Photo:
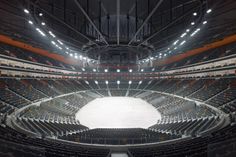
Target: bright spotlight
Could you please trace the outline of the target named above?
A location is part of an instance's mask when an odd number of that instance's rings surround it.
[[[142,81],[139,81],[139,84],[142,84]]]
[[[186,32],[182,34],[181,37],[182,38],[188,34]]]
[[[193,16],[197,16],[197,12],[195,12],[194,11]]]
[[[181,42],[180,45],[183,45],[186,41],[185,40]]]
[[[195,25],[195,22],[191,22],[191,25]]]
[[[96,72],[96,69],[93,69],[93,72]]]
[[[50,31],[49,30],[49,34],[54,38],[57,37]]]
[[[29,14],[29,10],[25,9],[24,8],[24,12],[28,14]]]
[[[176,40],[173,44],[174,45],[176,45],[179,41],[180,40]]]
[[[106,84],[110,83],[106,80],[105,83]]]
[[[45,22],[42,22],[41,25],[45,26]]]
[[[133,83],[132,82],[131,80],[127,83],[129,83],[129,85]]]
[[[197,28],[190,36],[192,37],[193,36],[198,32],[200,31],[200,28]]]
[[[141,72],[145,71],[143,70],[145,69],[141,69]]]
[[[33,22],[29,20],[28,23],[32,25],[33,23]]]
[[[50,42],[54,45],[57,44],[53,41]]]
[[[104,69],[104,72],[108,72],[108,69]]]
[[[39,13],[39,16],[43,16],[43,13]]]
[[[155,68],[152,68],[152,71],[155,71]]]
[[[95,84],[98,84],[98,81],[95,80]]]
[[[43,33],[45,32],[43,32],[38,28],[35,29],[43,36],[47,36]]]
[[[120,72],[120,69],[117,69],[117,72]]]
[[[130,69],[129,68],[129,72],[132,72],[134,70]]]
[[[63,45],[63,42],[59,41],[61,40],[56,40],[62,45]]]
[[[208,9],[207,12],[208,14],[212,12],[212,9]]]
[[[118,86],[120,83],[119,79],[117,82]]]
[[[203,21],[204,26],[206,23],[207,25],[207,21]]]
[[[90,83],[86,80],[85,83],[88,84]]]
[[[83,69],[82,67],[82,71],[85,71],[84,67]]]

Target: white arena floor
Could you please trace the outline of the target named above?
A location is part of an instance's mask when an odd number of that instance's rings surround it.
[[[80,123],[92,129],[93,128],[147,128],[152,125],[156,124],[157,120],[161,118],[160,113],[150,104],[138,98],[120,97],[106,97],[104,98],[98,98],[92,101],[80,109],[76,115],[76,119],[80,121]]]

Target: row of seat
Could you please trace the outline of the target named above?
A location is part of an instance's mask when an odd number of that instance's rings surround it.
[[[169,123],[163,123],[160,121],[156,124],[150,127],[149,128],[149,129],[156,130],[160,132],[164,132],[173,134],[182,135],[193,135],[198,134],[214,126],[216,126],[215,125],[219,119],[219,117],[206,117],[204,118],[196,119],[192,120],[192,119],[184,121],[180,121]]]
[[[84,126],[79,124],[78,122],[71,123],[55,122],[43,120],[39,120],[22,118],[18,118],[17,121],[21,126],[27,130],[29,130],[42,136],[61,136],[65,135],[69,133],[81,131],[86,129],[88,128]]]
[[[126,128],[108,129],[100,128],[98,129],[92,129],[72,134],[66,135],[60,138],[67,140],[83,143],[98,144],[108,144],[117,145],[134,144],[147,143],[158,142],[173,139],[180,137],[181,136],[168,134],[167,133],[163,133],[146,129],[136,128]]]
[[[18,145],[22,146],[6,145],[5,150],[9,152],[12,148],[13,147],[15,148],[14,153],[18,152],[21,148],[22,152],[22,154],[18,154],[15,156],[26,157],[33,157],[31,156],[40,157],[70,157],[74,156],[87,157],[104,157],[108,155],[110,151],[109,149],[105,148],[95,148],[77,145],[76,144],[61,142],[63,141],[58,141],[50,139],[45,139],[29,137],[24,134],[18,132],[9,127],[0,125],[0,138],[3,143],[11,142]],[[26,150],[27,148],[27,151],[23,151]],[[30,152],[32,153],[27,153]]]
[[[213,144],[218,143],[219,147],[216,148],[220,150],[220,146],[221,147],[224,147],[224,150],[222,148],[220,154],[227,154],[225,153],[232,154],[232,157],[233,156],[231,147],[225,147],[220,143],[223,143],[228,140],[236,139],[236,125],[232,124],[217,131],[208,136],[200,137],[195,137],[190,139],[179,141],[174,142],[176,143],[151,146],[142,147],[130,148],[129,151],[135,157],[151,157],[156,156],[161,157],[165,157],[169,156],[174,157],[184,156],[193,157],[207,157],[210,151],[213,151],[208,148],[211,145],[215,145]],[[211,152],[212,156],[216,156],[220,155],[219,152]],[[235,143],[231,143],[231,146],[234,146]]]

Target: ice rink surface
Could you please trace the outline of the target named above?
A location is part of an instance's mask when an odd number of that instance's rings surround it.
[[[138,98],[122,97],[107,97],[103,98],[98,98],[90,102],[86,105],[80,109],[76,115],[76,119],[80,121],[80,123],[92,129],[93,128],[147,128],[152,125],[154,125],[161,116],[159,112],[150,104],[143,100]]]

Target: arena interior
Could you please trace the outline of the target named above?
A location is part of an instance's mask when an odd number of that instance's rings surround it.
[[[0,157],[236,157],[236,152],[236,0],[230,0],[0,0]]]

